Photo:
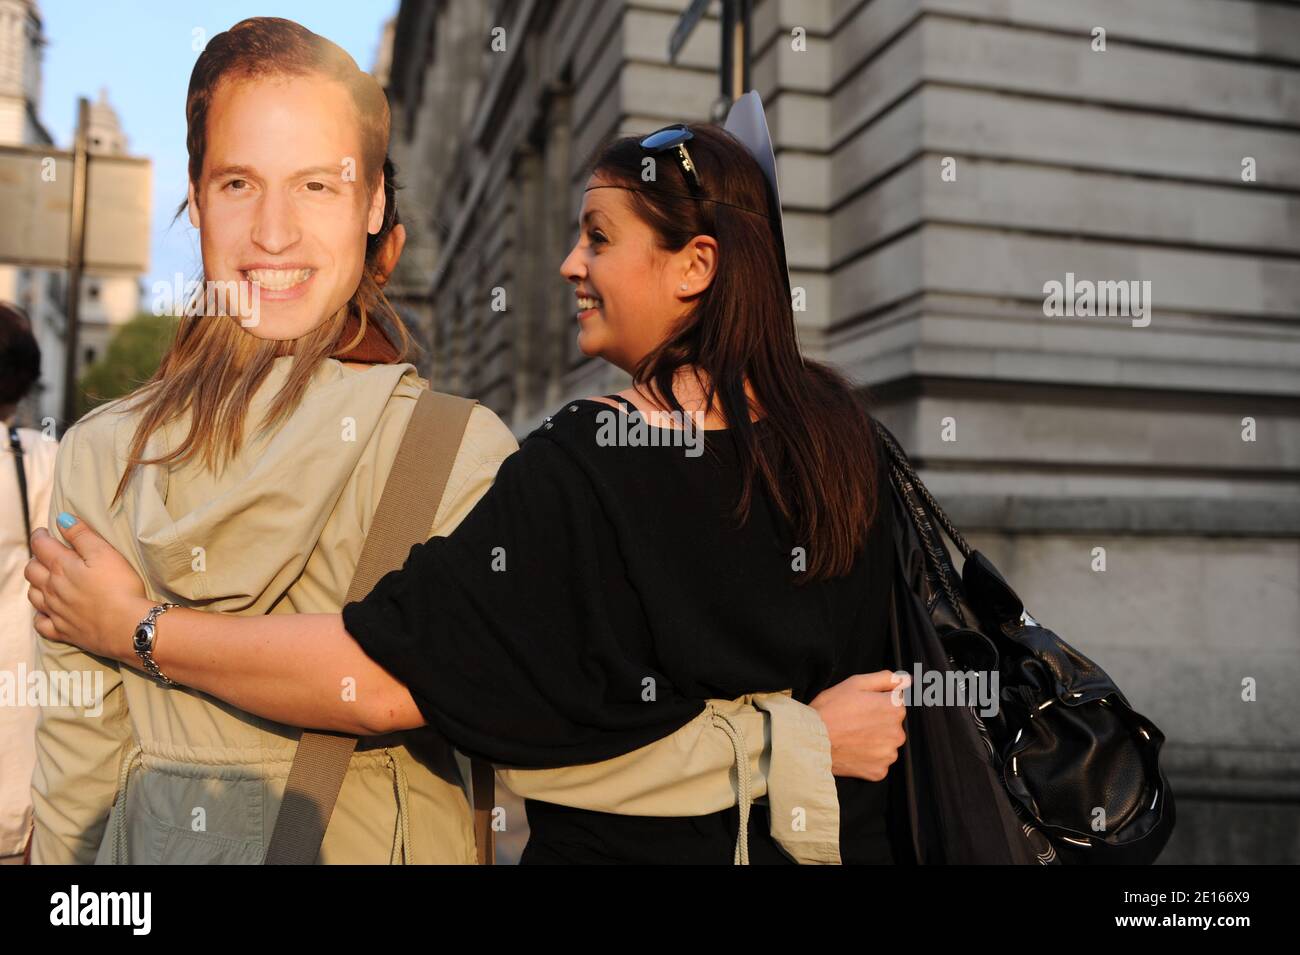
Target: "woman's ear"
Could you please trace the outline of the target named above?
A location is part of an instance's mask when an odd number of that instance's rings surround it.
[[[718,259],[718,244],[714,237],[706,235],[696,235],[677,255],[680,259],[681,270],[676,289],[676,296],[682,299],[694,297],[709,287],[716,274]]]
[[[372,192],[368,217],[367,230],[370,235],[378,234],[382,228],[385,210],[385,177],[381,171],[377,185]]]
[[[200,228],[200,215],[194,186],[192,182],[188,185],[188,217],[191,224],[196,229]]]

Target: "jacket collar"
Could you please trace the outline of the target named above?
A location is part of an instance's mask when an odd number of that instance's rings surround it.
[[[269,595],[283,594],[304,569],[336,505],[386,418],[385,411],[394,392],[419,389],[421,380],[411,364],[380,364],[361,372],[345,369],[338,361],[325,361],[316,371],[297,409],[272,433],[257,433],[264,413],[287,379],[294,356],[283,356],[250,402],[244,425],[243,449],[216,473],[194,458],[173,469],[147,464],[129,486],[122,503],[131,524],[144,573],[156,587],[186,601],[203,601],[207,609],[238,612],[262,605]],[[145,458],[157,457],[179,443],[189,425],[187,414],[156,432],[146,444]],[[134,430],[134,421],[124,423],[128,434]]]

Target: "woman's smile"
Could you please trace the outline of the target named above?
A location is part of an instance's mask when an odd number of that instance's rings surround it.
[[[577,295],[577,309],[576,316],[577,320],[581,322],[583,318],[590,317],[590,313],[593,313],[598,310],[601,304],[601,300],[597,297],[584,295]]]

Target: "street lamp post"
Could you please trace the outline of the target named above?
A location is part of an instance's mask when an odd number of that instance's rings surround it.
[[[750,78],[750,28],[752,12],[752,0],[721,0],[719,72],[720,96],[713,108],[713,120],[720,123],[732,104],[748,89]],[[670,63],[675,63],[682,48],[710,5],[711,0],[692,0],[690,6],[683,12],[670,35],[668,51]]]
[[[79,337],[80,288],[85,251],[88,165],[89,100],[81,96],[78,100],[78,119],[73,152],[73,181],[71,217],[68,252],[68,274],[65,340],[66,344],[63,401],[63,419],[65,428],[74,421],[76,412],[77,382],[76,378]]]

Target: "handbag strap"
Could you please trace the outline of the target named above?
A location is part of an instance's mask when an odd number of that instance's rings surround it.
[[[346,603],[363,598],[385,574],[403,566],[412,547],[426,540],[435,520],[471,411],[477,402],[424,389],[419,396],[387,478],[346,597]],[[267,865],[312,865],[316,860],[358,738],[344,734],[304,731],[297,748],[265,858]],[[475,789],[476,818],[479,803],[477,785]]]
[[[938,581],[953,611],[963,626],[966,622],[953,578],[956,572],[930,521],[932,516],[953,541],[964,559],[969,559],[972,549],[947,516],[920,478],[897,441],[885,426],[872,418],[876,433],[889,455],[892,480],[912,524],[918,535],[926,560],[926,570]]]
[[[895,475],[900,481],[904,476],[924,502],[932,514],[957,547],[963,558],[968,558],[972,549],[951,521],[922,481],[893,435],[883,424],[872,418],[878,436],[889,453]]]
[[[477,758],[471,758],[471,775],[473,806],[473,825],[478,865],[491,865],[495,863],[495,839],[492,821],[495,798],[495,770],[491,763]]]
[[[10,426],[8,430],[10,445],[14,457],[19,494],[27,538],[26,539],[30,557],[31,553],[30,539],[32,531],[28,500],[28,492],[24,462],[24,451],[19,433],[15,426]]]

